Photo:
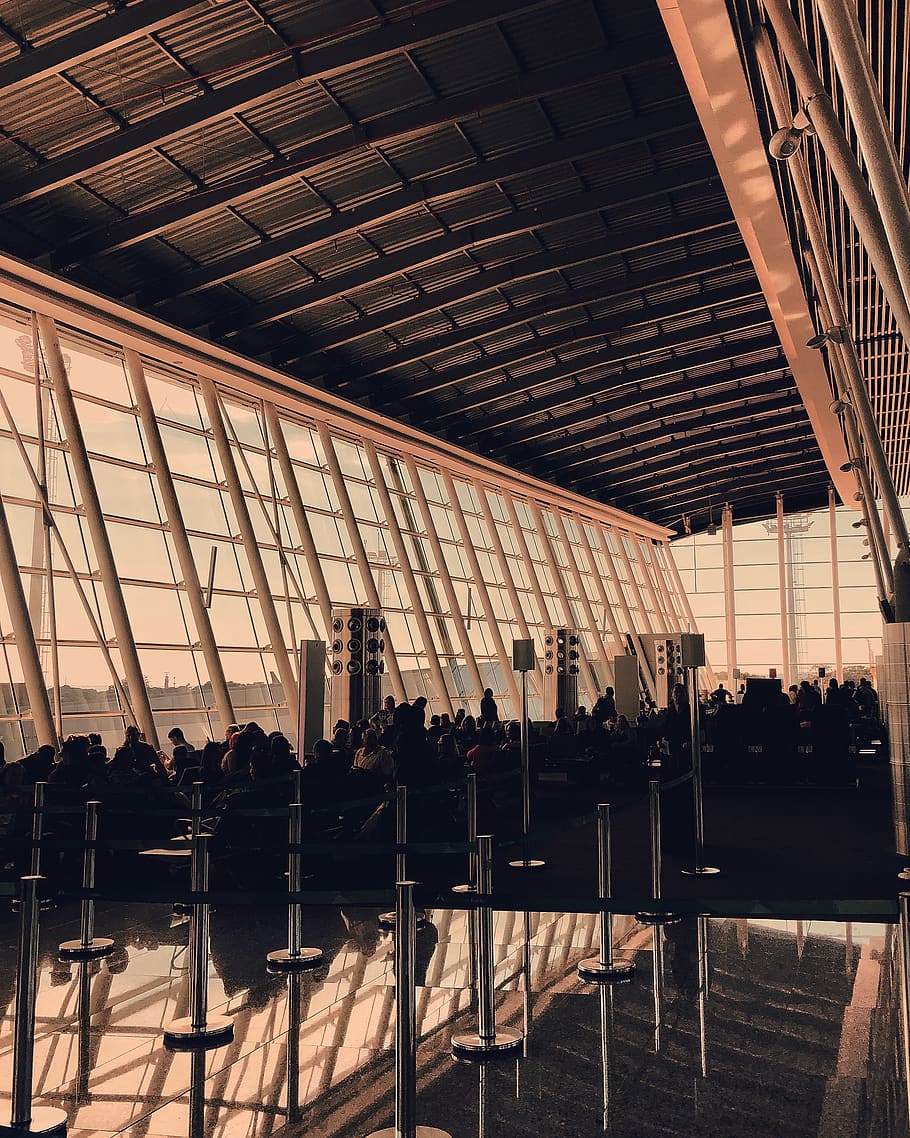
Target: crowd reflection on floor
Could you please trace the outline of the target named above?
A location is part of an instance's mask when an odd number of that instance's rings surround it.
[[[435,910],[417,938],[418,1102],[419,1120],[461,1138],[474,1134],[605,1133],[621,1136],[671,1134],[811,1136],[903,1134],[906,1097],[898,1084],[895,937],[890,925],[693,918],[657,929],[618,916],[613,926],[619,951],[637,963],[635,981],[614,989],[588,985],[577,978],[576,964],[597,949],[597,918],[590,914],[500,912],[494,917],[498,1020],[526,1034],[521,1057],[474,1065],[451,1058],[450,1035],[474,1022],[469,920],[464,910]],[[161,1042],[166,1023],[188,1013],[187,922],[160,905],[104,905],[99,906],[95,926],[118,944],[112,957],[90,964],[62,964],[55,947],[76,921],[66,905],[43,917],[35,1051],[35,1101],[67,1110],[71,1135],[196,1136],[328,1135],[357,1138],[391,1122],[393,1097],[394,957],[392,936],[378,927],[376,909],[306,909],[305,941],[323,948],[327,961],[315,972],[291,978],[268,975],[264,956],[286,942],[285,913],[219,906],[212,918],[209,1007],[234,1021],[233,1043],[199,1055],[170,1053]],[[4,916],[0,952],[0,1102],[9,1100],[16,922]],[[845,1115],[855,1128],[841,1131]]]

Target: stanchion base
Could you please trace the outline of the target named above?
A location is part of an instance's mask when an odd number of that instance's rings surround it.
[[[34,1107],[32,1111],[32,1116],[28,1122],[14,1126],[11,1121],[0,1125],[0,1135],[5,1136],[38,1135],[65,1135],[68,1118],[66,1112],[57,1108],[47,1107]]]
[[[898,878],[904,880],[910,880],[910,866],[906,866],[902,871],[897,874]]]
[[[477,892],[476,887],[468,883],[451,886],[451,892],[458,894],[472,894]]]
[[[172,913],[179,916],[188,916],[192,915],[194,908],[194,903],[174,902],[172,905]]]
[[[220,1016],[209,1016],[203,1029],[195,1029],[190,1017],[173,1020],[164,1031],[164,1045],[166,1049],[174,1051],[189,1051],[216,1048],[232,1042],[234,1037],[233,1022],[231,1018]]]
[[[436,1127],[417,1125],[414,1131],[416,1138],[451,1138],[451,1134]],[[371,1133],[367,1138],[399,1138],[399,1132],[394,1126]]]
[[[673,924],[681,922],[683,918],[681,916],[669,913],[639,912],[635,914],[635,918],[639,923],[647,925],[662,925]]]
[[[285,973],[312,970],[324,962],[324,954],[321,949],[310,947],[304,947],[296,954],[292,954],[289,949],[281,949],[268,954],[266,961],[266,967],[269,972]]]
[[[477,1033],[460,1033],[452,1036],[451,1045],[454,1054],[477,1058],[487,1056],[508,1054],[522,1048],[524,1037],[522,1033],[509,1029],[499,1027],[492,1039],[482,1037]]]
[[[687,868],[681,871],[683,875],[692,876],[699,876],[716,875],[721,873],[720,868],[709,866],[702,866],[689,869]]]
[[[80,940],[73,940],[61,943],[58,948],[59,959],[66,961],[88,961],[101,958],[110,955],[114,949],[114,941],[107,938],[94,938],[86,945]]]
[[[541,859],[518,859],[509,862],[508,867],[515,869],[534,870],[543,868],[547,863]]]
[[[41,898],[39,901],[39,911],[43,913],[51,911],[56,909],[56,901],[52,898]],[[21,898],[13,898],[10,904],[12,913],[21,913]]]
[[[602,963],[598,957],[592,957],[579,963],[577,970],[580,978],[586,981],[597,983],[624,983],[632,980],[635,970],[634,962],[627,960],[615,960],[609,965]]]
[[[390,911],[385,913],[380,914],[377,920],[381,928],[388,929],[394,929],[396,926],[396,915],[395,911]],[[424,910],[416,910],[415,915],[415,926],[417,930],[426,927],[429,922]]]

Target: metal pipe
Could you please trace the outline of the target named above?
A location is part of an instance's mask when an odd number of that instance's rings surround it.
[[[523,837],[526,841],[530,833],[531,821],[531,796],[528,727],[527,672],[521,671],[520,697],[521,720],[520,743],[522,779],[522,831]]]
[[[611,805],[602,803],[597,805],[598,896],[601,901],[609,900],[611,896]],[[611,967],[613,963],[612,926],[612,911],[601,910],[599,914],[600,936],[599,961],[602,966]]]
[[[13,1064],[13,1076],[11,1126],[26,1128],[32,1120],[32,1093],[35,1019],[37,984],[39,906],[37,889],[42,877],[33,874],[21,878],[21,901],[18,945]]]
[[[454,886],[452,891],[459,893],[475,892],[477,888],[477,854],[476,850],[477,832],[477,812],[478,808],[477,791],[477,774],[472,772],[467,774],[466,785],[467,841],[469,846],[468,859],[468,883]]]
[[[905,342],[910,344],[910,311],[880,215],[791,12],[787,0],[766,0],[764,5],[804,101],[805,108],[816,132]],[[859,418],[863,437],[898,545],[905,551],[910,547],[910,538],[857,359],[855,371],[852,365],[847,369],[850,396]],[[797,154],[791,160],[793,182],[804,223],[820,267],[826,274],[830,269],[827,246],[809,183]],[[768,40],[760,28],[755,31],[756,54],[780,125],[789,125],[782,84]],[[830,308],[840,327],[850,328],[832,272],[824,290]],[[850,337],[847,355],[855,357],[855,348]]]
[[[46,782],[36,782],[34,789],[32,829],[32,847],[30,855],[30,876],[36,876],[40,874],[41,852],[40,844],[43,838]]]
[[[416,918],[413,896],[414,882],[399,880],[396,884],[396,959],[395,982],[396,1007],[395,1048],[395,1122],[396,1138],[416,1138],[416,1058],[417,1048],[415,970],[416,964]]]
[[[7,603],[32,719],[39,745],[57,745],[58,739],[36,642],[35,632],[31,621],[5,507],[0,497],[0,581]],[[52,587],[49,569],[48,588]]]
[[[84,854],[83,875],[83,891],[93,891],[95,886],[95,867],[96,853],[95,844],[97,840],[99,801],[88,801],[86,805],[85,826],[85,836],[86,846]],[[94,934],[94,900],[88,896],[82,898],[81,909],[81,944],[83,948],[90,948]]]
[[[291,848],[289,855],[289,889],[292,894],[298,894],[302,888],[302,856],[299,847],[303,839],[303,806],[299,802],[289,805],[289,837]],[[289,956],[300,957],[302,942],[302,916],[300,902],[295,900],[289,904],[288,931]]]
[[[843,662],[842,629],[840,597],[837,536],[837,523],[834,487],[829,484],[828,495],[830,550],[830,557],[832,577],[832,603],[835,658],[835,674],[839,682],[843,682]]]
[[[791,659],[790,654],[786,574],[784,505],[782,492],[776,491],[776,512],[779,598],[780,614],[780,632],[782,659],[782,676],[784,688],[788,688],[791,682]]]
[[[652,898],[660,901],[661,893],[662,859],[661,854],[661,817],[660,784],[659,780],[649,780],[649,803],[651,850],[651,872]]]
[[[48,373],[52,381],[58,410],[65,434],[71,464],[79,489],[94,552],[98,562],[103,590],[108,606],[126,679],[130,704],[124,710],[135,719],[150,744],[157,749],[158,741],[155,723],[124,597],[75,403],[66,370],[54,320],[38,312],[36,319],[46,358]]]
[[[290,1124],[301,1120],[300,1098],[300,1038],[301,1016],[301,975],[297,972],[293,972],[288,975],[288,1023],[286,1064],[287,1068],[287,1120]]]
[[[818,10],[828,33],[828,43],[836,65],[836,72],[846,100],[875,200],[906,300],[910,302],[910,208],[906,178],[899,161],[892,132],[886,118],[880,92],[863,37],[854,0],[818,0]]]
[[[478,1034],[482,1043],[493,1043],[496,1034],[494,996],[494,978],[495,974],[493,936],[493,916],[491,906],[492,882],[492,835],[478,836],[478,892],[484,899],[478,911],[477,979],[478,983]]]
[[[396,843],[399,847],[396,853],[396,879],[401,882],[407,879],[407,856],[403,847],[407,844],[407,786],[399,785],[396,790]]]
[[[125,363],[135,396],[140,419],[149,451],[183,580],[186,597],[195,625],[223,732],[236,719],[218,647],[205,604],[202,588],[171,472],[141,359],[135,351],[126,348]]]
[[[205,1031],[207,1022],[207,983],[210,919],[208,902],[196,900],[194,906],[190,928],[190,955],[189,968],[191,1025],[194,1031]],[[192,889],[194,893],[205,893],[208,888],[209,865],[208,850],[209,834],[199,833],[194,837],[191,867]]]
[[[718,873],[718,869],[704,865],[704,825],[703,780],[700,723],[700,707],[698,697],[698,666],[689,666],[687,670],[690,695],[690,747],[692,763],[692,775],[695,851],[695,864],[693,870],[683,870],[683,874],[710,875]]]
[[[706,1008],[708,989],[708,921],[706,917],[700,915],[697,919],[698,986],[698,1001],[700,1044],[700,1060],[702,1077],[706,1079],[708,1074],[707,1057]]]

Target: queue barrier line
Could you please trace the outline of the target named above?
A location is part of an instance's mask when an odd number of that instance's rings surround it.
[[[660,781],[660,788],[661,794],[673,789],[690,781],[694,778],[694,770],[690,769],[685,773],[667,781]]]
[[[333,853],[350,852],[364,855],[421,853],[430,854],[463,854],[476,851],[476,845],[466,842],[429,842],[387,843],[327,841],[292,843],[282,843],[271,846],[253,846],[244,844],[242,849],[227,846],[223,852],[249,853],[254,852]],[[92,849],[98,851],[149,851],[178,852],[191,849],[191,839],[179,837],[155,839],[97,839],[89,843],[82,839],[43,839],[39,841],[29,838],[13,840],[6,844],[22,849],[39,849],[43,852]]]

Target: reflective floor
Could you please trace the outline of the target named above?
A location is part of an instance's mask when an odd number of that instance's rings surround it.
[[[579,981],[576,964],[597,951],[598,918],[586,913],[496,913],[496,1021],[525,1033],[524,1054],[482,1065],[452,1059],[451,1034],[476,1028],[468,917],[464,911],[435,910],[417,939],[418,1121],[458,1137],[553,1134],[780,1136],[784,1138],[878,1138],[906,1134],[906,1092],[899,1078],[896,938],[890,925],[693,918],[658,930],[622,916],[614,919],[617,954],[635,960],[634,981],[611,989]],[[392,938],[376,925],[377,910],[306,909],[304,940],[325,950],[327,964],[300,979],[268,976],[264,955],[287,944],[284,913],[222,907],[213,913],[208,1006],[234,1019],[234,1043],[199,1056],[167,1052],[161,1039],[165,1024],[188,1011],[187,924],[161,905],[103,905],[97,910],[96,931],[117,941],[114,956],[92,965],[60,964],[55,946],[78,932],[78,912],[68,905],[43,916],[35,1057],[36,1104],[64,1107],[72,1135],[202,1136],[320,1135],[359,1138],[393,1122],[394,960]],[[8,1117],[17,922],[4,913],[0,927],[0,1111]]]

